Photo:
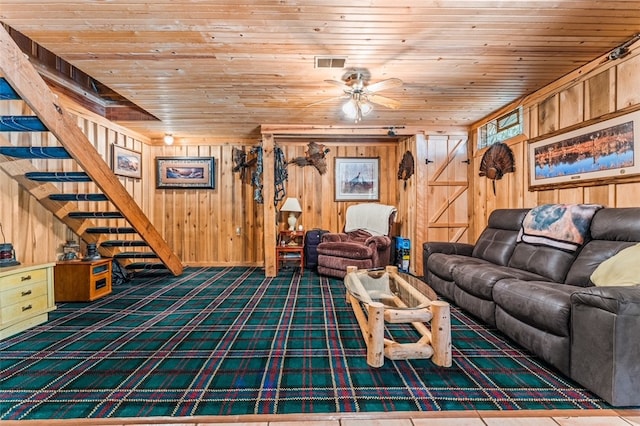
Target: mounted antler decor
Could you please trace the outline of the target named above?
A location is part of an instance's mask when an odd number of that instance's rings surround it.
[[[305,153],[305,157],[297,157],[287,162],[287,164],[296,164],[301,167],[309,165],[313,165],[317,169],[321,175],[326,173],[327,168],[325,158],[326,154],[331,151],[324,145],[315,142],[311,142],[307,145],[308,147]]]
[[[515,172],[515,166],[514,155],[510,147],[503,143],[495,143],[485,152],[481,160],[479,176],[486,176],[487,178],[492,180],[494,196],[496,193],[496,188],[495,181],[501,179],[505,173]]]

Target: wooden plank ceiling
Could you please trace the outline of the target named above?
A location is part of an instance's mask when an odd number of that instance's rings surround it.
[[[640,31],[640,1],[576,1],[514,0],[507,1],[331,0],[125,0],[60,2],[51,0],[1,0],[0,21],[23,34],[156,117],[159,121],[127,121],[122,124],[154,139],[168,132],[178,138],[217,138],[221,140],[258,139],[261,124],[344,126],[352,123],[341,115],[341,88],[324,80],[342,80],[344,68],[315,68],[316,56],[346,57],[345,68],[366,68],[372,83],[389,78],[400,78],[404,85],[377,93],[400,102],[401,106],[394,110],[378,106],[358,124],[365,126],[408,126],[426,129],[441,126],[467,126],[503,106],[550,83],[598,57],[604,57]]]

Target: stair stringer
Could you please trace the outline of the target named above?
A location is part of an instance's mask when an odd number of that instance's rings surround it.
[[[151,250],[157,254],[159,260],[175,275],[180,275],[183,270],[183,265],[120,181],[93,146],[86,136],[77,125],[74,117],[64,109],[54,94],[25,55],[15,43],[4,28],[0,25],[0,70],[11,86],[20,96],[77,163],[108,198],[114,206],[137,232],[141,239],[145,241]],[[47,209],[49,203],[45,203],[43,197],[35,196]]]

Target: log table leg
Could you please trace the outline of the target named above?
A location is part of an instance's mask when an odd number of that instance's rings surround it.
[[[431,344],[434,351],[432,358],[432,362],[439,366],[448,367],[452,366],[451,339],[450,308],[449,304],[443,301],[431,301],[431,309],[433,316],[431,323],[431,332],[432,340]]]
[[[367,364],[373,367],[381,367],[384,363],[384,306],[382,303],[374,302],[368,305],[367,312],[368,321]]]

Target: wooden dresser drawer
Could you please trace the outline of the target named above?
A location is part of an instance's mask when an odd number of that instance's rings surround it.
[[[40,282],[35,282],[25,285],[13,287],[7,290],[0,292],[0,306],[4,307],[40,296],[47,295],[48,289],[46,281],[38,281]]]
[[[49,312],[56,309],[54,300],[53,275],[54,262],[49,264],[11,266],[0,269],[0,340],[30,328],[47,321]]]
[[[47,312],[48,305],[47,303],[47,295],[42,295],[37,297],[7,306],[3,306],[0,310],[0,323],[5,324],[13,322],[17,322],[43,312]]]
[[[44,269],[36,269],[7,275],[1,278],[0,279],[0,291],[5,290],[11,287],[17,286],[21,286],[27,283],[43,281],[47,281],[47,270],[43,268]]]

